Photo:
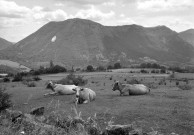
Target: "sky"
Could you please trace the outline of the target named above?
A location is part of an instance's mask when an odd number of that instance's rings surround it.
[[[146,27],[152,27],[160,25],[165,25],[173,30],[178,32],[193,28],[194,28],[194,0],[0,0],[0,37],[12,42],[17,42],[21,40],[36,31],[41,27],[47,23],[51,21],[63,21],[67,19],[75,18],[79,18],[88,19],[102,24],[108,26],[126,25],[135,24],[140,25]]]

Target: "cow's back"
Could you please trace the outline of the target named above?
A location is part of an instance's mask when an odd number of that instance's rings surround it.
[[[80,95],[83,99],[88,100],[93,100],[95,98],[96,94],[94,91],[88,88],[84,88],[84,90],[80,92]]]
[[[129,94],[132,95],[143,95],[148,93],[149,92],[149,88],[146,86],[142,84],[135,84],[130,86]]]
[[[66,95],[71,94],[75,94],[75,90],[74,92],[72,89],[78,86],[72,85],[67,85],[57,84],[55,88],[56,92],[58,92],[58,93]]]

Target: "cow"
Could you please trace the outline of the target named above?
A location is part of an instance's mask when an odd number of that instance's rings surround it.
[[[79,103],[80,104],[84,103],[88,103],[94,100],[95,100],[96,94],[94,91],[88,88],[77,87],[72,90],[76,92],[76,104]]]
[[[61,95],[71,95],[77,93],[71,89],[73,89],[79,86],[73,85],[69,85],[55,84],[51,81],[48,82],[50,83],[48,83],[46,88],[49,89],[50,89],[54,92],[44,94],[44,96],[51,95],[58,95],[56,94]]]
[[[119,90],[120,92],[120,96],[127,95],[125,94],[134,95],[141,95],[148,94],[150,91],[150,89],[146,86],[142,84],[123,84],[118,81],[116,81],[114,85],[112,90],[115,91],[115,90]]]

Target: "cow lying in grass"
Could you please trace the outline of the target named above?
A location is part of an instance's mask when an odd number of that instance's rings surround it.
[[[119,90],[120,92],[120,96],[128,94],[131,95],[142,95],[146,94],[150,92],[150,89],[146,86],[142,84],[123,84],[118,81],[116,82],[115,83],[112,90],[115,91],[115,90]]]
[[[69,85],[55,84],[51,81],[48,82],[50,83],[48,83],[46,88],[49,89],[50,89],[54,92],[44,94],[44,96],[49,95],[71,95],[77,93],[71,89],[73,89],[79,86],[73,85]]]
[[[77,87],[72,90],[76,92],[76,104],[79,103],[79,104],[91,102],[91,101],[95,100],[96,94],[94,91],[88,88],[85,88]]]

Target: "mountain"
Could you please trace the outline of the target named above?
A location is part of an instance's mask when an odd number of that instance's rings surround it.
[[[14,44],[2,38],[0,38],[0,50],[2,50],[10,46],[11,45],[12,45]]]
[[[190,29],[179,33],[179,35],[180,37],[194,46],[194,29]]]
[[[179,34],[165,26],[160,26],[147,28],[140,26],[136,25],[114,26],[104,26],[98,23],[88,20],[81,19],[75,18],[77,19],[69,19],[65,21],[57,22],[51,22],[45,25],[35,32],[17,43],[13,46],[7,48],[0,52],[0,58],[13,60],[14,61],[18,61],[27,65],[26,63],[35,65],[39,65],[47,63],[51,60],[59,64],[66,65],[74,65],[103,64],[114,62],[118,62],[124,63],[146,61],[156,61],[166,63],[171,63],[175,62],[184,63],[189,63],[194,56],[194,47],[179,37]]]

